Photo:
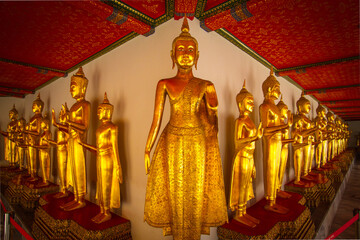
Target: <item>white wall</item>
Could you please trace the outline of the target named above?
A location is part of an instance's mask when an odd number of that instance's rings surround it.
[[[175,75],[176,71],[171,69],[172,65],[170,54],[172,40],[179,35],[182,21],[171,20],[156,28],[155,33],[148,37],[140,36],[87,64],[83,67],[85,74],[89,81],[86,99],[91,102],[91,116],[90,129],[88,133],[88,142],[95,145],[95,132],[98,122],[96,115],[96,108],[102,101],[105,90],[110,101],[115,106],[113,120],[119,127],[119,149],[125,182],[121,186],[122,207],[118,211],[122,216],[131,220],[133,239],[173,239],[162,235],[162,229],[154,228],[143,222],[143,212],[147,179],[144,168],[144,153],[145,145],[152,120],[156,84],[158,80]],[[238,116],[235,97],[241,88],[245,78],[247,83],[247,89],[254,95],[255,101],[254,112],[252,116],[255,124],[259,125],[259,117],[258,108],[263,100],[261,84],[269,75],[269,70],[251,57],[214,32],[208,33],[199,27],[199,20],[189,21],[191,35],[198,39],[200,55],[197,69],[193,75],[214,82],[219,101],[219,137],[220,151],[223,162],[227,199],[228,195],[233,151],[233,141],[234,121]],[[45,103],[45,111],[50,115],[51,107],[55,109],[57,118],[62,104],[66,101],[69,107],[75,102],[71,97],[69,90],[71,73],[68,77],[59,79],[51,84],[41,89],[41,98]],[[25,99],[7,98],[0,98],[0,112],[4,113],[0,118],[0,129],[5,129],[9,121],[7,114],[14,102],[20,114],[28,121],[32,115],[31,109],[32,101],[37,97],[37,92],[33,95],[28,95]],[[288,105],[290,110],[295,111],[295,104],[301,93],[299,89],[283,78],[279,77],[284,102]],[[260,200],[263,196],[262,154],[261,141],[256,142],[255,164],[257,169],[257,178],[255,183],[256,201]],[[88,153],[87,157],[88,191],[87,198],[94,202],[96,174],[95,157]],[[289,182],[294,176],[293,163],[290,157],[284,182]],[[203,236],[202,239],[217,239],[216,228],[212,228],[210,236]],[[52,179],[57,182],[56,163],[52,163]],[[317,104],[312,98],[308,97],[311,102],[314,115]],[[168,120],[166,116],[163,120],[163,127]],[[167,108],[164,116],[170,115]]]
[[[348,121],[349,129],[351,132],[350,138],[348,143],[349,147],[354,147],[356,146],[356,142],[357,138],[360,134],[360,121]]]

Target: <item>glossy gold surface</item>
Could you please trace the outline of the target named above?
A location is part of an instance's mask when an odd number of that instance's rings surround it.
[[[334,121],[335,123],[335,118],[334,114],[330,111],[328,111],[326,115],[327,119],[327,123],[328,141],[328,155],[327,159],[330,160],[335,156],[335,133],[336,127]]]
[[[39,187],[43,187],[49,185],[50,171],[50,146],[48,142],[49,139],[51,139],[51,133],[49,129],[49,120],[45,118],[43,118],[41,122],[41,132],[39,141],[39,145],[34,146],[39,149],[39,156],[40,170],[42,177],[42,182],[37,185]]]
[[[43,101],[40,98],[40,94],[38,94],[37,99],[33,102],[32,109],[34,113],[34,114],[29,121],[27,129],[25,132],[28,134],[28,149],[29,171],[31,175],[31,180],[36,180],[37,178],[37,155],[38,151],[36,147],[39,143],[40,132],[41,130],[42,113],[44,105]]]
[[[325,108],[319,104],[318,108],[316,109],[317,115],[315,119],[314,118],[315,126],[318,128],[315,133],[316,139],[316,158],[315,156],[316,163],[316,167],[319,169],[321,166],[326,164],[327,156],[327,138],[326,140],[327,134],[326,130],[327,124],[326,117]]]
[[[27,148],[26,143],[26,139],[25,132],[26,122],[24,118],[22,118],[17,121],[16,146],[17,144],[17,162],[19,163],[19,167],[20,169],[24,169],[27,164],[27,158],[25,152]]]
[[[48,140],[49,143],[56,146],[57,152],[57,156],[58,174],[60,182],[60,192],[54,196],[57,198],[66,197],[68,194],[67,190],[70,185],[73,185],[71,181],[72,179],[71,175],[72,171],[71,170],[71,166],[68,160],[68,138],[69,138],[67,121],[69,120],[69,111],[66,104],[62,106],[59,116],[59,123],[56,122],[54,109],[52,109],[52,124],[58,129],[56,142],[51,140]]]
[[[157,85],[153,120],[145,149],[145,169],[148,176],[145,205],[144,220],[154,227],[162,227],[165,235],[173,235],[174,239],[200,239],[201,234],[209,234],[209,227],[221,225],[227,221],[227,213],[221,162],[217,137],[218,130],[217,115],[217,109],[218,103],[215,88],[211,82],[194,77],[191,68],[196,65],[199,55],[196,40],[190,36],[186,18],[185,18],[181,34],[173,42],[173,49],[171,53],[172,63],[178,67],[176,77],[160,80]],[[160,129],[166,97],[170,100],[170,120],[163,131],[158,142],[150,165],[150,152],[154,145]]]
[[[264,98],[264,102],[259,106],[260,117],[264,130],[262,141],[263,149],[263,168],[265,197],[267,202],[265,209],[279,213],[285,213],[289,210],[276,203],[276,198],[279,181],[279,166],[281,158],[282,144],[282,131],[288,129],[292,122],[292,116],[290,112],[288,123],[284,124],[280,123],[281,114],[279,108],[275,105],[274,101],[279,98],[280,92],[280,85],[279,83],[273,74],[273,69],[271,68],[270,76],[263,82],[262,87]]]
[[[90,110],[90,103],[85,100],[85,95],[88,81],[83,72],[81,66],[77,73],[71,77],[70,92],[72,96],[77,102],[70,107],[69,118],[64,126],[67,130],[69,134],[68,147],[68,160],[71,167],[71,172],[70,174],[75,196],[74,200],[60,207],[68,212],[85,206],[86,182],[86,178],[85,155],[83,147],[80,143],[86,141],[86,134],[89,126]]]
[[[118,127],[111,121],[113,110],[113,105],[110,104],[105,93],[104,99],[103,103],[99,105],[97,112],[98,117],[101,123],[96,132],[96,147],[85,143],[80,143],[86,148],[97,153],[97,188],[96,195],[100,208],[100,213],[91,219],[96,223],[101,223],[111,219],[110,208],[120,208],[120,185],[123,181],[122,170],[118,150]]]
[[[5,156],[5,160],[9,161],[10,167],[15,167],[16,165],[16,150],[17,152],[16,143],[16,139],[17,123],[18,113],[14,105],[12,109],[9,112],[9,117],[10,121],[5,132],[4,131],[0,131],[0,132],[5,138],[5,150],[4,148]]]
[[[248,200],[254,198],[252,182],[256,175],[254,160],[255,141],[262,137],[263,131],[261,123],[257,129],[253,121],[250,119],[249,114],[253,112],[254,104],[254,100],[252,94],[247,91],[245,87],[245,81],[244,86],[236,98],[238,108],[240,113],[239,118],[235,120],[235,154],[233,162],[231,183],[230,198],[229,206],[232,211],[236,211],[234,219],[250,227],[255,227],[260,221],[246,213],[246,205]]]

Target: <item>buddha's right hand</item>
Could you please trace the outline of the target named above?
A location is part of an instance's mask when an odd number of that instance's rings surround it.
[[[150,153],[149,151],[145,151],[145,166],[146,174],[149,174],[150,168]]]
[[[55,125],[56,124],[55,113],[54,109],[52,109],[52,124]]]

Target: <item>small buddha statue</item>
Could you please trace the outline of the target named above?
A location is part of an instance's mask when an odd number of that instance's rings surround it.
[[[184,18],[181,34],[173,40],[171,55],[173,66],[177,66],[177,76],[161,80],[157,84],[153,119],[145,149],[145,168],[148,178],[145,203],[144,220],[154,227],[162,227],[164,235],[173,235],[174,239],[200,239],[202,234],[209,234],[211,226],[219,226],[227,221],[227,213],[221,162],[217,136],[218,128],[217,109],[218,103],[215,88],[211,82],[195,77],[192,72],[192,67],[197,65],[199,55],[197,40],[190,35],[187,19]],[[163,131],[157,144],[155,152],[150,163],[150,154],[160,129],[166,97],[170,100],[170,120]]]
[[[301,121],[302,123],[302,128],[300,134],[302,135],[303,141],[306,145],[302,147],[303,151],[302,170],[302,177],[307,180],[312,180],[312,178],[308,175],[309,173],[309,169],[311,172],[311,149],[312,143],[314,140],[313,134],[317,128],[313,127],[312,128],[312,124],[311,120],[307,117],[307,115],[310,111],[311,107],[310,105],[310,101],[304,97],[304,95],[302,92],[300,99],[296,102],[297,110],[298,110],[297,121]]]
[[[52,109],[52,125],[58,128],[56,142],[52,140],[48,140],[49,143],[56,146],[57,152],[58,173],[60,182],[60,192],[54,195],[54,198],[60,198],[68,196],[67,188],[71,185],[71,178],[70,174],[72,173],[70,165],[68,159],[68,141],[69,135],[67,131],[68,127],[67,121],[69,120],[69,110],[66,103],[62,107],[59,116],[59,123],[56,122],[54,109]]]
[[[294,140],[290,138],[290,134],[289,129],[290,128],[292,124],[287,128],[283,130],[282,131],[282,145],[280,162],[279,171],[279,178],[277,192],[277,196],[283,198],[289,198],[292,196],[281,189],[284,175],[286,168],[289,153],[288,146],[290,142],[291,144]],[[287,119],[289,118],[289,114],[291,114],[286,104],[283,101],[282,96],[281,94],[281,98],[277,106],[279,108],[280,114],[280,124],[282,125],[286,124]]]
[[[245,80],[243,87],[236,97],[236,100],[240,115],[238,119],[235,120],[235,153],[232,170],[230,197],[230,208],[232,211],[236,211],[234,219],[239,222],[253,228],[261,222],[247,213],[246,212],[246,207],[247,201],[254,197],[252,189],[252,179],[255,178],[256,173],[253,156],[255,148],[255,141],[262,137],[262,124],[260,123],[258,130],[248,115],[253,112],[254,104],[254,99],[252,94],[248,92],[245,86]]]
[[[106,93],[105,94],[103,103],[99,105],[97,112],[98,117],[101,123],[100,124],[96,131],[96,147],[85,143],[81,143],[84,147],[97,154],[97,180],[96,197],[100,207],[100,212],[91,220],[96,223],[101,223],[110,220],[111,218],[110,208],[120,208],[120,185],[123,181],[122,170],[118,150],[118,128],[111,120],[113,112],[113,105],[109,103]]]
[[[264,209],[282,214],[287,214],[288,209],[276,203],[276,199],[279,177],[279,164],[281,159],[282,143],[282,131],[288,128],[292,123],[292,115],[289,113],[289,121],[285,124],[281,124],[280,119],[281,114],[279,108],[276,106],[274,101],[278,99],[280,94],[280,84],[275,77],[273,73],[273,68],[271,68],[270,76],[262,83],[262,88],[264,96],[264,102],[259,106],[260,118],[264,128],[264,132],[262,140],[263,149],[264,183],[266,204]]]
[[[59,207],[66,211],[70,211],[84,207],[86,205],[85,201],[86,187],[86,176],[85,155],[83,147],[80,143],[85,141],[90,119],[90,103],[84,99],[85,97],[88,81],[83,72],[82,67],[80,67],[77,73],[71,77],[70,92],[72,96],[76,101],[70,109],[69,118],[66,122],[69,135],[68,144],[68,160],[71,166],[71,177],[74,189],[74,200]]]
[[[9,163],[10,167],[16,167],[16,139],[17,123],[18,113],[14,105],[12,109],[9,112],[9,117],[10,121],[7,127],[7,132],[1,131],[0,132],[5,138],[5,158]]]
[[[17,122],[17,134],[16,139],[17,151],[17,155],[19,166],[20,169],[24,169],[27,164],[27,159],[25,155],[26,148],[27,148],[25,140],[25,133],[26,121],[24,118],[20,118]]]
[[[37,148],[34,146],[39,145],[39,140],[41,128],[42,114],[44,103],[40,98],[40,93],[39,93],[36,99],[33,103],[32,108],[34,114],[31,118],[28,124],[28,129],[24,132],[28,134],[28,142],[29,168],[31,176],[29,180],[29,181],[33,181],[37,180]]]
[[[39,157],[40,169],[42,177],[42,182],[38,183],[36,187],[42,187],[47,186],[49,185],[50,173],[50,146],[48,142],[49,139],[51,139],[51,133],[49,129],[49,121],[46,117],[46,116],[42,119],[41,124],[41,129],[42,131],[39,140],[39,145],[35,145],[39,150]]]
[[[316,110],[317,114],[316,118],[314,120],[316,127],[318,128],[315,133],[316,137],[316,157],[315,155],[316,163],[316,167],[318,170],[322,167],[321,166],[326,164],[327,144],[326,135],[326,130],[327,122],[325,116],[325,108],[320,104],[319,104]]]

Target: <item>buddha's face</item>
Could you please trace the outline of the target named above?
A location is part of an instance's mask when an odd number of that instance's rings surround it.
[[[34,102],[32,106],[32,109],[35,114],[40,113],[42,108],[41,105],[40,105],[35,102]]]
[[[110,120],[112,115],[112,111],[108,108],[100,106],[99,105],[97,112],[98,117],[100,121],[105,121]]]
[[[323,110],[325,109],[321,110],[318,114],[320,117],[324,118],[325,116],[325,110]]]
[[[20,132],[23,132],[25,128],[25,126],[24,122],[19,121],[18,124],[18,128]]]
[[[311,103],[307,101],[305,102],[300,106],[299,107],[299,112],[302,113],[307,114],[309,113],[311,108],[310,104]]]
[[[281,92],[280,91],[280,86],[279,84],[275,84],[271,89],[270,87],[269,94],[270,92],[270,97],[275,100],[279,98]]]
[[[249,97],[251,96],[247,97],[243,100],[243,106],[244,110],[249,112],[253,112],[254,105],[254,101],[253,97]]]
[[[185,68],[183,69],[191,68],[196,63],[197,59],[197,51],[195,42],[192,40],[186,40],[180,39],[176,41],[175,46],[175,52],[173,57],[175,62],[179,68]]]
[[[14,116],[14,112],[12,111],[10,111],[9,114],[9,119],[12,120],[13,120]]]
[[[78,82],[79,80],[76,81],[73,79],[77,77],[73,77],[71,81],[70,90],[70,92],[72,96],[74,99],[78,99],[84,96],[84,86],[83,88],[79,82]]]

